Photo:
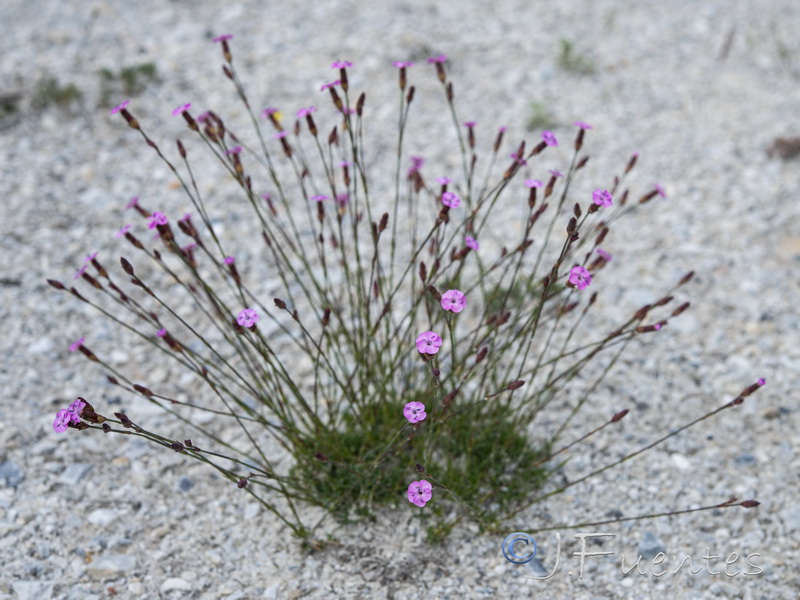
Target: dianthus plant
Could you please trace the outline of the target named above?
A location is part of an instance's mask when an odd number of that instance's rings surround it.
[[[220,36],[225,73],[249,117],[252,133],[244,134],[217,109],[197,113],[191,103],[163,110],[186,123],[187,135],[172,154],[148,134],[127,100],[114,109],[169,168],[185,201],[178,211],[170,201],[133,197],[127,207],[140,224],[124,223],[115,235],[126,248],[119,262],[124,276],[92,254],[74,275],[89,292],[51,280],[50,284],[93,306],[149,348],[152,357],[192,376],[154,384],[136,380],[104,359],[89,330],[71,348],[106,368],[108,383],[148,399],[176,417],[145,426],[133,413],[104,414],[102,393],[88,394],[57,414],[54,431],[95,429],[144,437],[158,446],[209,463],[237,487],[250,493],[300,537],[312,537],[319,524],[304,505],[315,505],[342,520],[374,515],[383,504],[401,508],[428,520],[432,535],[444,535],[465,518],[491,529],[533,504],[607,470],[748,396],[764,381],[748,386],[738,398],[651,443],[566,484],[554,485],[548,475],[561,468],[577,443],[619,424],[627,412],[620,407],[599,424],[575,417],[597,397],[603,380],[633,339],[659,331],[689,306],[673,297],[692,275],[609,327],[593,317],[612,259],[609,231],[620,218],[665,195],[660,185],[635,194],[624,187],[638,155],[623,159],[619,175],[572,190],[589,157],[582,150],[591,125],[578,121],[569,150],[551,131],[506,148],[504,127],[497,130],[490,151],[479,158],[475,121],[460,122],[443,54],[427,61],[443,90],[444,113],[454,126],[453,146],[462,166],[451,173],[419,153],[445,140],[405,139],[415,100],[411,62],[395,62],[399,114],[393,154],[374,154],[363,127],[370,113],[367,95],[350,91],[348,60],[332,63],[336,79],[321,86],[325,107],[304,106],[295,112],[253,108],[234,66],[229,36]],[[207,185],[189,159],[198,153],[216,160],[220,176],[210,183],[241,200],[206,198]],[[235,229],[218,227],[236,213]]]

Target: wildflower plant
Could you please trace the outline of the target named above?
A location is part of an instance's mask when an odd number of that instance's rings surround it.
[[[547,153],[560,144],[554,132],[544,131],[529,149],[525,141],[506,149],[504,128],[499,129],[485,158],[476,141],[476,122],[460,122],[444,54],[427,60],[441,85],[462,163],[461,171],[428,179],[431,168],[405,137],[415,98],[410,62],[396,61],[399,115],[395,151],[386,168],[368,168],[371,149],[363,129],[370,110],[366,94],[349,89],[350,61],[334,61],[335,80],[321,86],[329,103],[283,112],[273,107],[254,109],[234,65],[229,36],[220,36],[224,73],[247,111],[253,133],[242,133],[215,110],[198,114],[188,102],[171,111],[186,123],[188,140],[177,140],[177,159],[149,134],[127,101],[113,108],[171,170],[193,211],[178,218],[156,200],[133,197],[127,207],[141,218],[138,225],[124,223],[114,236],[125,245],[117,272],[92,253],[76,273],[81,289],[50,279],[50,284],[93,306],[132,335],[150,344],[155,358],[170,361],[195,377],[192,401],[181,401],[175,385],[136,381],[91,349],[91,332],[69,347],[105,368],[109,382],[158,405],[183,423],[158,434],[137,424],[135,414],[101,414],[83,397],[56,415],[54,431],[93,429],[142,437],[163,448],[205,462],[252,495],[300,537],[313,536],[318,525],[300,507],[314,504],[343,521],[372,515],[386,504],[416,511],[428,521],[433,537],[445,535],[464,518],[491,529],[528,507],[651,448],[688,427],[737,404],[763,384],[761,379],[729,403],[572,483],[559,486],[549,480],[579,444],[607,428],[617,427],[628,411],[622,409],[593,427],[575,419],[633,340],[657,332],[690,306],[675,297],[693,275],[687,274],[660,297],[604,329],[583,330],[599,297],[594,288],[611,260],[609,235],[619,220],[665,193],[658,186],[637,195],[624,186],[638,155],[628,158],[619,174],[576,197],[572,187],[589,159],[582,149],[589,125],[578,121],[570,159],[565,164]],[[206,198],[189,156],[203,151],[227,170],[227,182],[250,210],[257,239],[224,238],[215,224],[225,213],[214,199]],[[504,216],[516,207],[525,211],[516,232]],[[265,277],[279,291],[269,298],[261,289]],[[545,411],[556,402],[563,409],[556,420]],[[379,198],[374,190],[394,190],[389,202]],[[244,263],[236,257],[253,251],[258,258]],[[200,411],[213,419],[194,419]]]

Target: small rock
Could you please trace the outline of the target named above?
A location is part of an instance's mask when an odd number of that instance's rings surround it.
[[[63,471],[59,478],[60,481],[68,485],[75,485],[83,479],[92,468],[92,464],[88,463],[72,463]]]
[[[691,462],[685,456],[681,454],[676,453],[671,455],[671,459],[678,469],[685,471],[691,469]]]
[[[171,577],[173,578],[169,578],[162,583],[159,589],[162,594],[165,593],[176,590],[183,591],[191,591],[191,584],[183,579],[175,577]]]
[[[4,481],[6,486],[9,487],[16,488],[24,478],[24,476],[17,464],[11,461],[5,461],[0,464],[0,480]]]
[[[89,576],[97,579],[118,577],[128,574],[136,568],[136,560],[135,556],[118,554],[112,554],[99,557],[87,566],[87,573]]]
[[[105,527],[115,520],[118,516],[118,512],[111,509],[97,509],[88,514],[87,520],[92,524],[98,527]]]
[[[194,487],[194,483],[192,479],[188,477],[181,477],[178,483],[178,488],[182,491],[187,492]]]
[[[643,537],[638,549],[639,556],[640,554],[644,560],[649,560],[655,558],[660,553],[665,553],[665,549],[659,540],[650,532],[646,532]]]
[[[49,598],[53,597],[53,583],[41,581],[14,581],[11,585],[14,592],[19,600],[38,600],[42,598]]]

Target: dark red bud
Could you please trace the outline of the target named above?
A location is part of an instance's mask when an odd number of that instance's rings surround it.
[[[514,390],[520,388],[526,382],[523,380],[516,380],[508,384],[507,389],[510,390]]]
[[[277,308],[282,309],[286,309],[286,303],[282,300],[278,298],[274,298],[274,303]]]
[[[627,415],[629,411],[628,409],[624,409],[624,410],[617,412],[612,418],[610,422],[614,423],[619,421]]]

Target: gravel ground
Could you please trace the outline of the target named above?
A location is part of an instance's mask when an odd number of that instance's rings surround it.
[[[0,13],[6,29],[0,39],[0,115],[3,274],[0,283],[3,320],[0,422],[0,598],[396,598],[792,598],[800,596],[800,527],[797,387],[800,236],[799,160],[766,154],[776,138],[800,136],[800,5],[795,1],[666,0],[535,3],[514,0],[464,1],[213,2],[200,0],[126,2],[4,0]],[[633,183],[662,182],[669,196],[616,232],[603,311],[628,314],[691,268],[699,274],[685,292],[694,307],[618,366],[597,402],[597,415],[630,406],[621,439],[597,441],[567,467],[570,479],[624,448],[635,447],[726,401],[760,376],[768,385],[741,406],[638,459],[520,516],[508,531],[604,516],[615,509],[626,515],[718,502],[732,495],[760,500],[760,507],[604,526],[599,531],[615,534],[591,549],[614,554],[588,559],[579,579],[575,531],[562,530],[559,570],[545,582],[525,578],[555,569],[556,534],[538,536],[541,563],[513,566],[500,553],[500,538],[461,528],[443,547],[429,547],[409,505],[361,526],[328,529],[340,542],[320,553],[304,554],[275,519],[203,467],[127,439],[51,431],[54,412],[79,394],[158,424],[159,416],[146,404],[113,391],[96,368],[66,350],[72,340],[90,335],[117,363],[152,385],[174,385],[180,378],[139,346],[120,344],[109,324],[43,282],[48,276],[67,281],[91,250],[111,265],[119,252],[112,234],[126,221],[122,208],[133,194],[181,210],[169,173],[103,103],[100,70],[154,62],[159,78],[133,99],[131,107],[165,148],[186,129],[169,111],[183,101],[211,107],[235,104],[219,71],[220,55],[210,37],[231,32],[236,63],[257,106],[301,107],[316,103],[332,59],[352,60],[351,88],[366,89],[377,133],[392,124],[397,88],[392,60],[417,60],[410,75],[419,86],[420,120],[407,148],[447,170],[458,163],[444,115],[425,119],[426,99],[441,95],[424,57],[445,52],[462,117],[476,120],[479,144],[489,145],[498,126],[508,125],[508,142],[540,135],[525,130],[534,100],[547,109],[561,140],[571,140],[577,119],[591,123],[592,173],[608,179],[635,149],[641,153]],[[37,91],[49,76],[82,91],[82,99],[66,106],[37,106]],[[566,69],[560,59],[563,39],[592,66],[589,73]],[[622,572],[636,554],[661,551],[668,557],[661,567],[642,559],[642,574]],[[699,573],[673,569],[688,554]],[[734,551],[740,558],[726,573],[714,575]],[[565,165],[570,145],[564,142],[552,159]]]

